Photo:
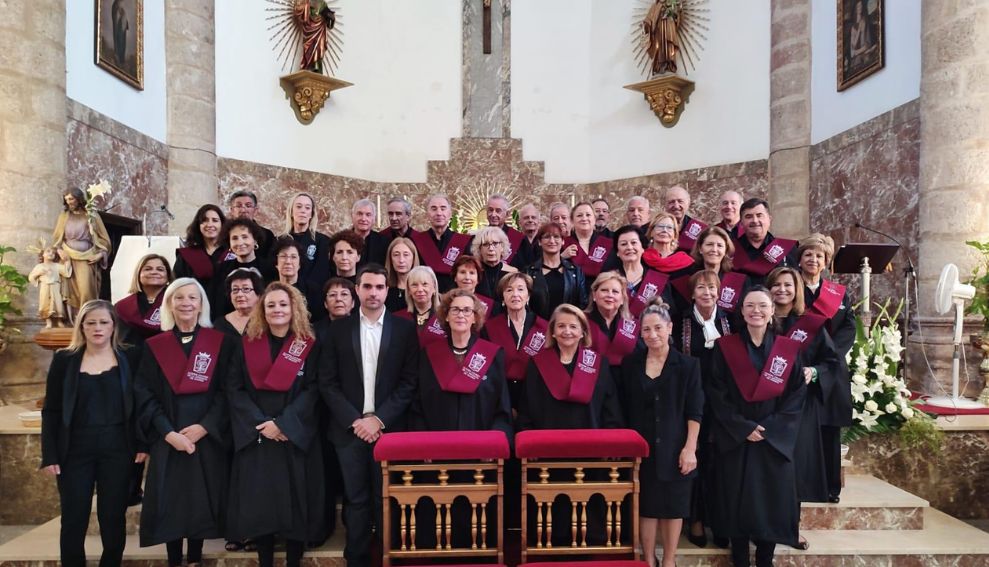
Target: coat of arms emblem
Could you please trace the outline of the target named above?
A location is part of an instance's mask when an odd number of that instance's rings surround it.
[[[212,361],[211,355],[205,352],[198,352],[194,358],[193,363],[193,372],[201,375],[207,372]]]
[[[288,353],[292,356],[298,357],[302,355],[306,348],[306,344],[303,340],[295,339],[291,345],[289,346]]]
[[[478,352],[479,353],[474,353],[468,363],[468,368],[474,372],[480,372],[488,358],[482,354]]]

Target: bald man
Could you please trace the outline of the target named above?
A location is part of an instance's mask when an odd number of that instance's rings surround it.
[[[740,208],[743,201],[743,196],[737,191],[730,190],[723,193],[719,199],[719,212],[722,219],[715,225],[723,229],[735,238],[740,238],[745,232],[744,226],[740,222]]]
[[[664,205],[666,212],[674,216],[679,224],[679,235],[678,248],[689,253],[692,249],[699,234],[707,227],[705,223],[690,217],[688,213],[691,202],[690,194],[681,185],[675,185],[667,189],[664,195]]]

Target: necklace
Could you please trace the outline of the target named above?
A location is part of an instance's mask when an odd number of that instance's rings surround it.
[[[453,353],[458,356],[463,356],[467,354],[468,348],[466,347],[462,349],[459,349],[455,347],[452,347]]]
[[[430,311],[427,311],[423,313],[416,312],[416,318],[417,326],[423,326],[430,317]]]

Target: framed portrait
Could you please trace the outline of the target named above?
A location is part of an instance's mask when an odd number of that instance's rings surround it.
[[[837,90],[842,91],[883,68],[885,56],[884,51],[884,0],[837,0]]]
[[[138,90],[143,90],[143,0],[95,0],[95,7],[95,61],[97,65]]]

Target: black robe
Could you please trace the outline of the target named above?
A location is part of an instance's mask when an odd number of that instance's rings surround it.
[[[241,263],[236,259],[223,262],[215,269],[210,288],[206,289],[211,311],[211,316],[216,317],[230,312],[234,309],[226,289],[225,278],[233,271],[239,268],[255,268],[260,272],[265,286],[272,281],[277,280],[272,264],[258,253],[253,261],[246,263]],[[259,296],[263,293],[263,289],[255,291]]]
[[[598,328],[608,336],[609,340],[613,340],[617,331],[618,326],[621,322],[620,315],[615,317],[609,326],[592,302],[591,311],[588,315],[588,320],[589,324],[598,326]],[[612,381],[614,384],[620,401],[623,399],[623,395],[624,386],[623,381],[622,364],[612,365],[609,362],[609,368]],[[632,352],[627,356],[645,349],[645,345],[641,338],[639,338]],[[606,356],[608,353],[600,353]],[[593,348],[597,349],[597,345]]]
[[[519,406],[517,424],[518,430],[539,429],[602,429],[623,427],[624,423],[617,391],[611,376],[608,364],[603,359],[592,396],[587,404],[557,400],[551,393],[545,383],[535,361],[529,361],[524,382],[524,391]],[[572,375],[576,360],[565,366],[566,370]]]
[[[385,302],[385,309],[392,313],[408,309],[406,298],[407,290],[404,290],[397,287],[389,287],[388,290]]]
[[[330,237],[320,232],[315,232],[315,239],[310,232],[306,231],[301,233],[290,233],[290,235],[301,248],[301,264],[299,274],[299,279],[311,282],[315,288],[321,289],[330,274]]]
[[[319,434],[317,406],[319,395],[316,379],[316,363],[319,359],[319,346],[315,345],[290,390],[285,393],[255,389],[247,370],[243,352],[234,357],[227,384],[234,451],[230,480],[230,503],[228,509],[228,539],[238,541],[270,534],[278,534],[287,539],[302,541],[320,541],[326,536],[325,515],[325,483],[321,445],[316,438]],[[289,442],[276,442],[261,436],[255,427],[272,418]],[[269,335],[271,359],[276,357],[285,340]]]
[[[825,399],[821,412],[821,425],[839,427],[853,425],[852,410],[853,405],[851,395],[850,372],[845,361],[846,356],[851,349],[855,340],[856,328],[856,317],[850,299],[846,290],[838,310],[825,326],[832,339],[838,357],[839,365],[835,374],[835,383],[829,397]],[[821,286],[814,292],[805,286],[805,303],[809,311],[820,294]]]
[[[712,375],[706,392],[713,416],[712,431],[716,446],[717,491],[712,499],[716,510],[712,522],[713,531],[726,537],[743,537],[755,540],[792,545],[797,544],[800,507],[797,492],[793,457],[806,393],[802,365],[799,359],[795,361],[784,392],[779,397],[759,402],[748,402],[742,396],[717,343],[712,359]],[[746,329],[742,328],[739,334],[747,347],[749,361],[758,373],[763,368],[775,340],[773,333],[768,331],[761,346],[753,345]],[[746,439],[758,425],[764,426],[763,441],[751,442]]]
[[[228,489],[230,435],[228,410],[225,392],[226,373],[237,348],[236,340],[228,335],[223,340],[208,391],[202,393],[178,395],[174,392],[150,348],[145,344],[135,384],[135,394],[138,410],[138,435],[151,448],[141,516],[140,545],[144,547],[184,538],[207,539],[223,536]],[[164,438],[171,431],[177,432],[194,423],[203,426],[208,433],[196,445],[196,451],[191,455],[174,449]],[[190,356],[193,342],[181,345],[186,356]]]
[[[197,275],[195,271],[192,267],[183,257],[178,251],[176,251],[173,269],[173,274],[175,279],[186,277],[191,277],[197,280],[203,286],[204,290],[209,291],[213,280],[214,276]],[[206,254],[205,249],[201,247],[200,248],[208,257],[212,265],[213,275],[215,273],[219,264],[223,262],[229,251],[227,247],[221,246],[214,250],[212,254]]]

